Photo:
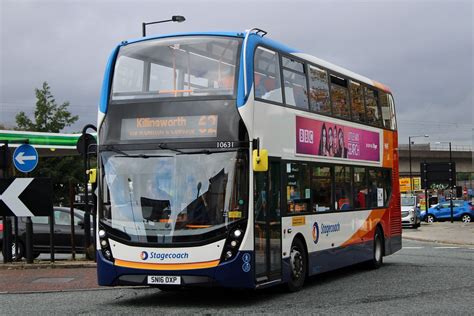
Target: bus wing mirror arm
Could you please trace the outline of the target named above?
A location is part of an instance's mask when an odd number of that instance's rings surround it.
[[[253,149],[252,156],[253,171],[256,172],[264,172],[268,171],[268,151],[265,149],[260,149],[260,143],[259,138],[253,140]]]
[[[257,156],[261,155],[260,154],[260,143],[259,138],[255,138],[257,139],[253,139],[252,144],[252,146],[255,151],[256,148],[257,152]]]

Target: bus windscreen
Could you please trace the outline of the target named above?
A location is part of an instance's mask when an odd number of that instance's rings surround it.
[[[199,36],[182,36],[134,43],[121,47],[115,66],[111,100],[128,100],[139,99],[199,96],[234,96],[238,53],[240,48],[241,39],[228,37],[211,36],[207,37]]]

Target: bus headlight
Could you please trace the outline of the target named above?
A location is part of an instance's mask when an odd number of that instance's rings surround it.
[[[230,260],[234,258],[238,251],[237,251],[243,239],[245,231],[246,223],[244,222],[234,226],[230,231],[227,238],[223,251],[221,259],[221,262]]]
[[[102,255],[108,260],[113,261],[114,261],[110,247],[110,245],[108,241],[107,234],[104,228],[102,227],[100,227],[98,233],[99,241],[101,248]]]

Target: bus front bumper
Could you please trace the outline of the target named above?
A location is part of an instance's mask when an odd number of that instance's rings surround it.
[[[238,252],[236,256],[231,260],[221,263],[214,267],[210,268],[183,270],[154,270],[131,268],[119,266],[104,258],[101,252],[97,250],[97,268],[98,284],[102,286],[137,285],[154,286],[148,283],[148,276],[179,276],[181,280],[180,285],[171,285],[176,287],[209,286],[213,286],[237,288],[255,288],[255,284],[253,266],[253,252],[248,251]]]

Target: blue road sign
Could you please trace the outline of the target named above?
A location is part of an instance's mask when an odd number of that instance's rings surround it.
[[[16,168],[21,172],[25,173],[30,172],[35,169],[38,163],[38,154],[36,150],[33,146],[27,144],[23,144],[17,148],[14,152],[13,157],[13,162]]]

